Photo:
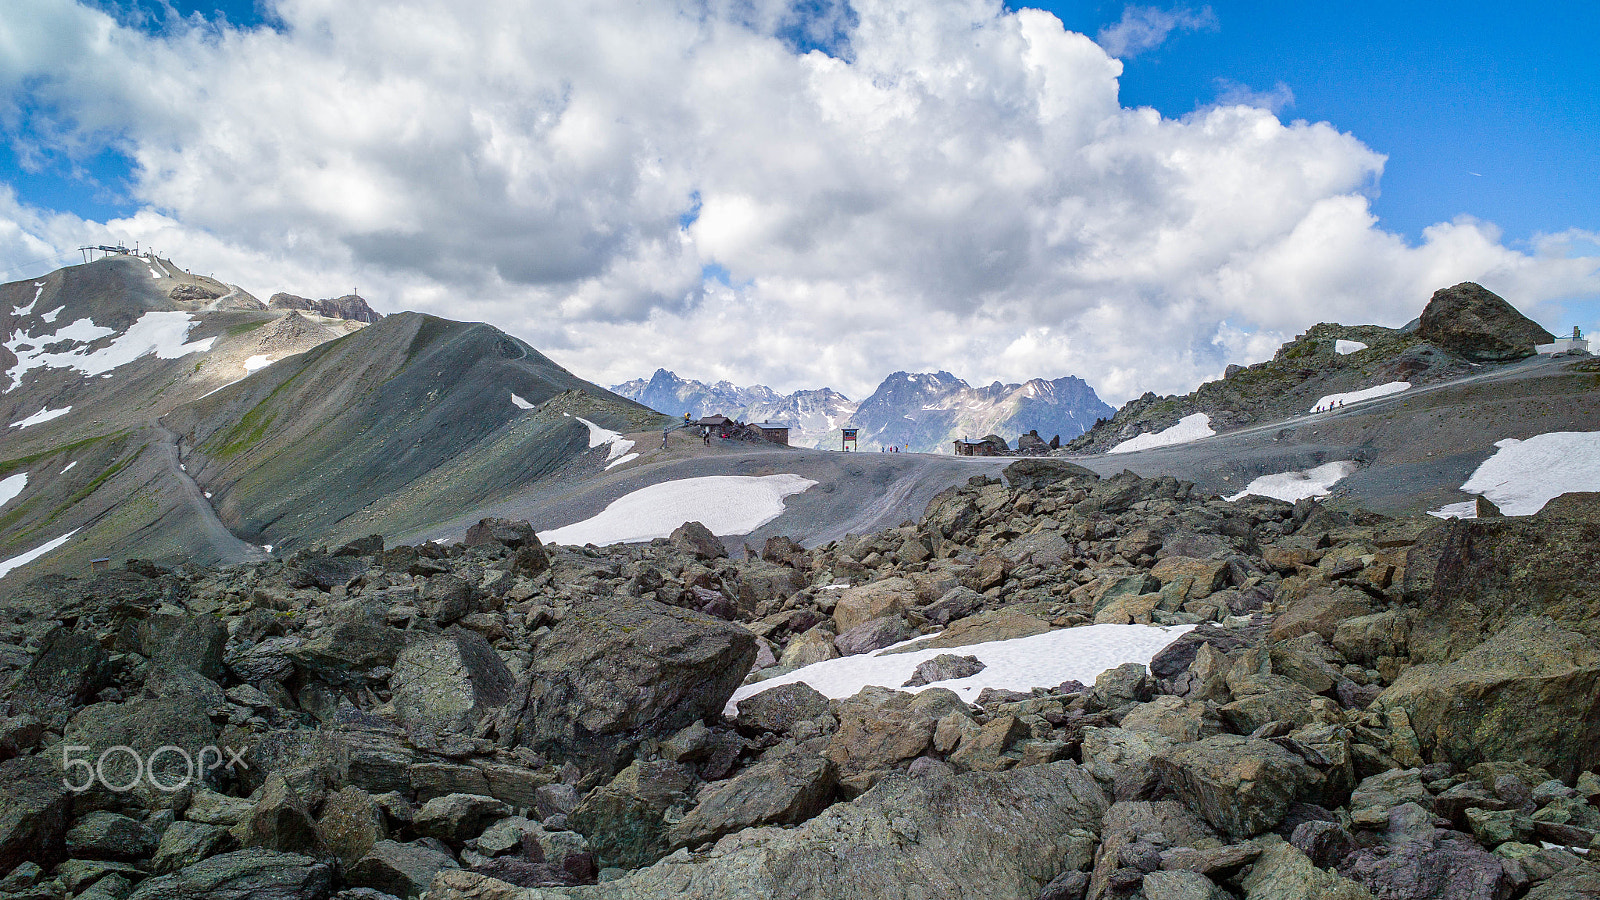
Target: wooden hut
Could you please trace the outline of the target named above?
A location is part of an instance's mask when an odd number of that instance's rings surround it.
[[[788,425],[768,422],[754,423],[750,427],[758,429],[766,440],[784,446],[788,446],[790,429]]]

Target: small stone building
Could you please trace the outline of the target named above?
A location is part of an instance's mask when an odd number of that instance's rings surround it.
[[[976,441],[963,438],[954,442],[954,451],[957,456],[996,456],[996,449],[993,444],[986,441]]]
[[[789,443],[789,426],[782,424],[766,422],[754,423],[749,427],[759,430],[764,438],[769,441],[786,447]]]

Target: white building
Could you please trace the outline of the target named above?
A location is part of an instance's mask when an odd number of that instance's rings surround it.
[[[1575,326],[1571,336],[1556,339],[1553,343],[1536,345],[1536,353],[1543,355],[1556,354],[1575,350],[1587,353],[1589,349],[1589,341],[1583,337],[1579,328]]]

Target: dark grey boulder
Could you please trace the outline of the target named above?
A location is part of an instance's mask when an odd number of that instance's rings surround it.
[[[685,809],[689,804],[687,794],[693,778],[686,767],[669,761],[634,761],[608,784],[591,792],[568,818],[572,828],[587,837],[600,865],[635,868],[653,863],[671,849],[667,837],[666,813],[674,807]]]
[[[514,678],[499,655],[480,633],[453,628],[445,634],[420,636],[407,645],[398,657],[390,681],[395,711],[404,725],[434,733],[457,732],[471,733],[480,719],[503,706],[511,696]]]
[[[968,677],[977,674],[987,667],[973,655],[940,654],[932,659],[920,663],[914,671],[911,678],[901,686],[912,687],[923,686],[939,682]]]
[[[717,785],[699,796],[699,802],[683,819],[668,830],[667,839],[671,847],[694,846],[752,826],[800,824],[826,808],[832,797],[836,773],[832,763],[823,757],[802,752],[793,752],[775,755],[775,751],[734,778]]]
[[[707,527],[698,522],[687,522],[674,530],[669,539],[673,546],[702,560],[708,560],[728,557],[726,547]]]
[[[857,655],[884,648],[916,636],[917,632],[908,625],[901,615],[889,615],[869,620],[837,636],[833,642],[843,656]]]
[[[743,628],[697,613],[648,601],[596,600],[576,606],[539,644],[538,653],[501,714],[497,728],[503,742],[526,747],[556,759],[570,760],[582,767],[613,770],[641,739],[669,737],[696,720],[716,719],[757,658],[755,636]]]
[[[107,811],[94,811],[80,818],[67,833],[65,838],[66,850],[71,856],[90,859],[132,860],[149,856],[156,847],[156,836],[142,823],[126,816]]]
[[[48,726],[58,729],[70,716],[74,708],[81,706],[109,683],[109,656],[90,635],[65,628],[57,628],[45,635],[38,652],[17,683],[12,687],[9,697],[14,715],[27,714],[35,716]]]
[[[63,784],[62,773],[57,763],[43,757],[20,757],[0,762],[0,842],[0,871],[9,872],[18,865],[28,861],[47,865],[61,858],[74,795]]]
[[[735,724],[742,730],[751,733],[764,733],[784,734],[789,732],[797,722],[813,719],[828,712],[829,705],[826,697],[805,682],[793,682],[765,690],[740,700]]]
[[[219,826],[184,820],[180,820],[171,824],[162,835],[150,861],[151,872],[158,875],[172,873],[191,865],[226,848],[234,840],[227,830]]]
[[[385,839],[376,843],[370,851],[349,870],[345,880],[353,886],[379,890],[407,900],[421,897],[438,873],[446,869],[456,868],[460,865],[447,853],[419,843],[399,843]]]
[[[1269,741],[1230,735],[1218,735],[1195,743],[1179,745],[1152,758],[1152,767],[1164,786],[1201,817],[1233,840],[1249,839],[1278,825],[1303,785],[1312,776],[1303,758]]]
[[[211,857],[172,874],[148,879],[140,884],[127,900],[324,900],[331,886],[332,871],[329,865],[304,856],[261,849],[248,849]]]

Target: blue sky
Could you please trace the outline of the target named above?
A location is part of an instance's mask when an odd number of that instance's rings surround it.
[[[1387,228],[1416,239],[1424,227],[1465,213],[1497,223],[1511,241],[1575,227],[1600,231],[1600,4],[1589,2],[1508,3],[1350,0],[1342,3],[1216,2],[1188,6],[1213,11],[1216,28],[1174,32],[1163,45],[1125,60],[1121,94],[1124,105],[1148,105],[1175,117],[1211,102],[1231,83],[1264,92],[1284,83],[1295,99],[1281,116],[1329,122],[1389,157],[1374,208]],[[1021,3],[1054,13],[1067,28],[1091,35],[1121,18],[1125,4],[1102,2]]]
[[[861,393],[891,371],[951,370],[973,382],[1082,375],[1113,403],[1146,391],[1184,391],[1233,362],[1254,362],[1315,321],[1405,323],[1439,287],[1479,280],[1555,331],[1600,329],[1600,216],[1600,5],[1556,2],[1503,6],[1473,3],[1037,2],[1064,24],[971,0],[445,0],[345,0],[282,5],[184,0],[0,0],[0,187],[0,268],[12,279],[83,243],[142,242],[254,292],[333,296],[357,282],[382,312],[406,308],[495,323],[608,384],[683,364],[676,347],[712,342],[725,349],[688,376]]]

